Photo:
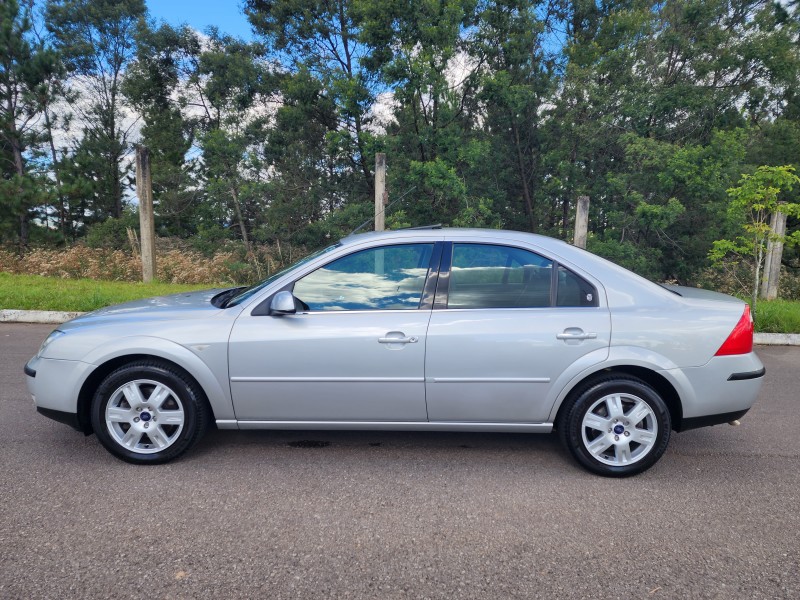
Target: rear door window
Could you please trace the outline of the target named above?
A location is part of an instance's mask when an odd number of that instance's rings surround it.
[[[454,243],[453,247],[446,307],[452,309],[518,308],[569,307],[598,307],[597,292],[593,285],[567,268],[539,254],[521,248],[499,245]]]
[[[475,309],[480,308],[525,308],[550,306],[553,265],[552,261],[532,252],[514,247],[484,244],[455,244],[453,250],[447,308]]]

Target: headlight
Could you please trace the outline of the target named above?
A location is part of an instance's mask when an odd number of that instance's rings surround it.
[[[64,335],[64,332],[56,329],[48,335],[41,345],[36,355],[37,358],[41,356],[47,347],[49,345],[56,339]]]

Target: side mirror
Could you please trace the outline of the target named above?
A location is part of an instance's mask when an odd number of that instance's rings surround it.
[[[295,298],[291,292],[283,290],[277,293],[272,299],[270,305],[270,314],[275,315],[296,314],[296,305]]]

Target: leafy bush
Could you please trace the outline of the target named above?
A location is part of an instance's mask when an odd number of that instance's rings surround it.
[[[587,243],[587,249],[591,252],[607,259],[651,280],[656,280],[660,279],[659,261],[661,257],[660,250],[653,248],[643,248],[626,241],[608,240],[601,240],[591,236]]]
[[[120,250],[131,250],[127,230],[130,228],[138,232],[139,228],[139,218],[137,214],[127,212],[120,218],[109,218],[102,222],[89,226],[85,238],[85,244],[91,248],[106,248]]]

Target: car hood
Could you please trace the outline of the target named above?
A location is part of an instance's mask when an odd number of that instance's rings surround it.
[[[101,322],[118,321],[163,320],[188,319],[207,317],[222,310],[211,304],[211,299],[224,289],[213,289],[200,291],[153,297],[111,306],[99,309],[80,316],[58,327],[62,330]]]

